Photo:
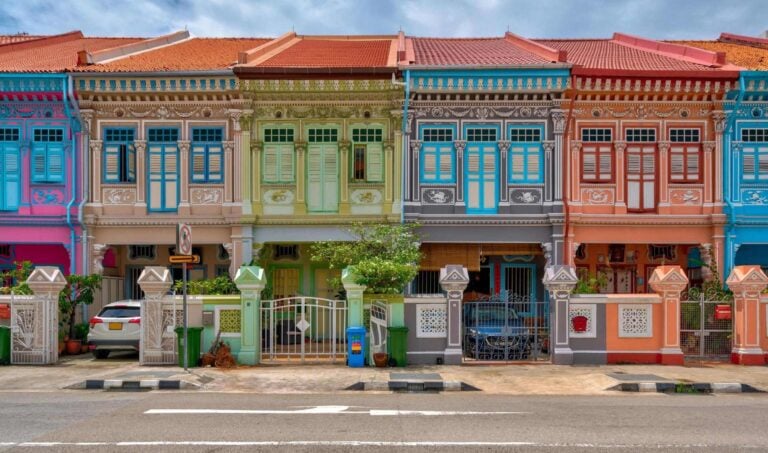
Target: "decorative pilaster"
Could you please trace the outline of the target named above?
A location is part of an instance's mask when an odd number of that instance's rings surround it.
[[[557,109],[551,110],[551,117],[553,122],[554,138],[554,147],[551,168],[552,179],[546,181],[548,187],[553,187],[553,198],[556,203],[560,203],[563,198],[563,183],[564,179],[563,175],[567,168],[562,168],[564,140],[563,137],[566,120],[566,116],[563,110]]]
[[[223,177],[224,185],[224,203],[229,204],[233,202],[234,196],[234,189],[235,187],[233,179],[234,172],[233,171],[233,157],[235,146],[235,141],[225,141],[222,143],[224,154],[224,173]]]
[[[235,141],[235,145],[240,151],[240,158],[241,164],[239,170],[235,178],[234,191],[242,190],[241,196],[242,202],[242,211],[243,215],[251,215],[253,210],[253,204],[254,200],[259,200],[260,194],[253,192],[258,192],[259,170],[258,166],[259,162],[258,157],[253,155],[251,137],[252,115],[250,112],[238,112],[232,114],[233,126]]]
[[[258,364],[260,360],[261,342],[260,310],[261,300],[261,293],[266,285],[266,277],[263,269],[257,266],[241,266],[237,272],[234,282],[241,293],[241,348],[237,358],[238,362],[242,364],[253,365]]]
[[[178,209],[179,216],[187,216],[190,214],[189,193],[190,167],[189,161],[190,141],[186,140],[178,140],[178,147],[180,155],[180,166],[179,171],[180,185],[180,203]]]
[[[261,163],[263,148],[263,141],[254,140],[249,142],[249,148],[247,152],[248,156],[248,164],[250,169],[243,178],[246,183],[244,189],[243,214],[261,214],[261,168]],[[245,203],[246,195],[249,201]],[[252,204],[254,208],[256,212],[253,213]]]
[[[348,312],[347,323],[347,327],[365,327],[363,324],[363,294],[367,286],[356,283],[358,276],[355,272],[354,268],[350,266],[346,268],[342,271],[342,282],[343,286],[346,291],[348,304],[347,308]]]
[[[562,183],[558,178],[553,175],[556,170],[558,174],[562,174],[557,161],[553,161],[553,152],[555,149],[555,141],[543,141],[542,145],[544,152],[544,160],[543,164],[544,172],[544,201],[549,202],[553,202],[553,186],[555,191],[560,190]]]
[[[302,141],[298,141],[294,143],[296,158],[296,165],[295,169],[296,179],[296,193],[294,209],[294,213],[298,215],[306,214],[307,210],[306,199],[306,178],[305,174],[306,164],[305,165],[308,146],[307,142]]]
[[[447,342],[444,354],[444,363],[452,365],[460,365],[462,361],[462,346],[461,323],[463,291],[465,290],[469,282],[469,278],[467,269],[460,265],[448,265],[440,270],[440,276],[439,280],[442,290],[446,292],[447,296],[447,308],[446,312],[447,318]]]
[[[140,365],[174,364],[173,354],[164,354],[164,352],[174,352],[165,350],[163,338],[167,333],[168,320],[164,319],[163,306],[163,299],[173,284],[171,273],[167,268],[160,266],[149,266],[144,269],[136,282],[144,293],[144,297],[141,301],[141,331],[139,353]]]
[[[420,153],[422,142],[418,140],[411,140],[410,143],[411,165],[406,174],[410,176],[410,201],[420,201],[419,177],[420,169],[419,165]]]
[[[713,202],[722,203],[722,180],[719,174],[721,167],[719,162],[713,159],[713,152],[716,148],[716,143],[711,141],[702,142],[703,154],[703,181],[705,190],[704,193],[704,203],[711,203]],[[713,182],[713,175],[715,171],[717,175]],[[713,173],[713,165],[715,168]]]
[[[583,143],[579,140],[571,140],[570,145],[570,188],[566,189],[569,193],[568,199],[577,202],[581,202],[579,186],[581,165],[580,156]]]
[[[574,266],[557,265],[545,267],[545,274],[543,280],[543,284],[550,296],[550,306],[554,311],[551,315],[551,319],[554,320],[550,343],[555,345],[552,354],[552,363],[568,365],[573,364],[573,353],[569,343],[570,338],[569,331],[569,304],[570,296],[578,281]]]
[[[349,197],[349,186],[348,188],[350,171],[349,164],[350,166],[349,158],[351,147],[351,142],[347,140],[342,140],[339,142],[340,158],[339,174],[340,182],[340,195],[339,214],[344,215],[350,214]]]
[[[508,151],[511,145],[511,142],[506,140],[496,142],[500,152],[499,169],[500,179],[499,183],[500,189],[500,202],[508,202],[508,173],[507,175],[508,167]]]
[[[626,179],[624,162],[625,158],[625,153],[627,145],[626,141],[615,141],[614,144],[615,154],[616,160],[615,165],[616,197],[615,204],[626,209],[625,196]]]
[[[715,132],[715,139],[714,156],[711,156],[711,165],[715,168],[714,172],[711,171],[705,174],[711,179],[714,173],[714,180],[710,183],[711,190],[714,194],[714,200],[716,204],[722,204],[723,188],[723,183],[721,167],[723,160],[723,145],[724,141],[723,136],[726,128],[727,120],[727,116],[725,112],[721,111],[713,111],[712,116]],[[734,181],[736,180],[732,175],[731,180]],[[730,137],[732,132],[727,135]],[[705,188],[707,187],[705,183]]]
[[[136,154],[136,185],[137,193],[136,202],[134,206],[134,212],[138,215],[145,215],[147,206],[146,201],[146,183],[147,173],[145,155],[147,142],[144,140],[138,140],[134,142]]]
[[[668,186],[670,178],[669,159],[669,151],[671,147],[671,143],[668,141],[658,141],[657,146],[659,151],[658,168],[659,206],[669,206],[669,193]]]
[[[91,200],[95,203],[101,203],[101,193],[102,171],[101,157],[103,146],[103,142],[100,140],[90,140],[89,144],[91,156],[91,175],[90,180],[91,188],[90,192]]]
[[[464,206],[464,196],[465,190],[464,173],[462,170],[464,167],[464,152],[467,142],[463,140],[458,140],[453,142],[456,150],[456,177],[457,185],[456,206]]]
[[[661,363],[667,365],[683,365],[684,357],[680,345],[680,294],[688,286],[688,277],[678,265],[663,265],[656,267],[648,281],[651,287],[662,299],[663,329],[663,337],[661,351]]]
[[[733,326],[733,347],[731,355],[731,363],[746,365],[766,365],[765,353],[761,347],[760,327],[764,314],[760,310],[760,294],[768,285],[768,278],[758,265],[748,265],[744,266],[735,266],[726,282],[734,295]]]

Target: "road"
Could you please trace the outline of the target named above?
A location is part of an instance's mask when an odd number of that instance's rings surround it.
[[[767,450],[768,434],[764,424],[768,401],[767,395],[630,395],[578,397],[513,397],[466,392],[454,394],[403,394],[271,395],[164,392],[136,393],[89,391],[43,393],[0,392],[0,450],[23,451],[257,451],[261,450],[296,451],[539,451],[543,452],[600,451],[724,451]]]

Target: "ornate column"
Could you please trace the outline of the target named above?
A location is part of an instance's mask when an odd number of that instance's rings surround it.
[[[403,169],[403,143],[404,139],[401,127],[402,121],[403,111],[401,109],[391,111],[391,114],[394,119],[392,123],[394,132],[394,143],[392,164],[393,166],[393,175],[392,179],[393,189],[393,195],[391,209],[391,213],[400,213],[402,208],[402,202],[406,199],[406,195],[403,191],[403,185],[405,181],[405,177],[402,173]],[[406,134],[406,140],[409,138],[410,134]]]
[[[258,199],[258,194],[254,195],[254,185],[258,183],[258,169],[254,165],[258,165],[258,159],[255,159],[252,153],[251,128],[252,122],[252,115],[250,111],[232,113],[235,147],[240,152],[240,168],[233,168],[234,179],[233,190],[235,201],[242,200],[242,205],[243,215],[251,215],[253,207],[252,204],[254,199]],[[236,155],[234,162],[237,167],[238,161]]]
[[[557,194],[553,196],[553,189],[561,191],[562,181],[554,180],[556,173],[558,178],[562,173],[560,169],[560,162],[553,160],[553,152],[556,146],[554,141],[545,141],[541,143],[544,150],[544,162],[542,163],[544,170],[544,196],[543,200],[546,202],[551,202],[557,198]],[[562,195],[560,192],[560,200],[562,199]]]
[[[417,140],[410,141],[411,158],[410,160],[411,164],[405,177],[410,179],[410,197],[406,198],[410,201],[420,201],[419,186],[419,172],[420,174],[419,165],[420,153],[422,142]]]
[[[137,215],[146,215],[147,204],[146,203],[146,183],[147,177],[146,160],[145,155],[147,143],[145,140],[136,140],[134,143],[136,154],[136,202],[134,205],[134,213]]]
[[[703,204],[707,205],[713,203],[713,202],[722,203],[722,195],[716,191],[715,185],[720,183],[715,181],[720,179],[719,176],[713,181],[713,164],[719,173],[721,167],[719,163],[713,161],[713,151],[715,150],[716,146],[715,142],[710,141],[702,142],[703,156],[703,174],[704,196]]]
[[[383,143],[384,155],[384,163],[385,167],[384,180],[384,200],[383,209],[384,213],[390,213],[393,199],[394,187],[397,181],[394,178],[393,158],[394,152],[394,143],[391,141],[386,141]]]
[[[33,300],[27,301],[22,300],[14,303],[11,324],[11,364],[55,364],[58,360],[58,336],[59,314],[58,297],[60,292],[67,284],[66,279],[60,270],[53,266],[41,266],[35,268],[26,281],[34,296]],[[33,322],[20,322],[31,318]]]
[[[223,177],[224,185],[224,204],[229,205],[233,203],[234,195],[235,183],[233,179],[233,155],[235,148],[235,141],[225,141],[222,143],[224,154],[224,173]]]
[[[163,299],[172,285],[173,281],[169,269],[161,266],[149,266],[144,268],[137,281],[138,285],[144,293],[144,297],[141,301],[141,313],[140,360],[140,365],[174,364],[174,360],[168,360],[169,354],[165,354],[166,350],[163,339],[168,324],[163,315]]]
[[[615,141],[614,144],[616,160],[615,161],[615,184],[616,198],[615,203],[616,207],[620,207],[626,210],[625,194],[626,182],[625,167],[624,162],[627,143],[624,141]],[[599,165],[598,161],[595,165]]]
[[[712,243],[703,243],[699,245],[700,257],[703,265],[701,269],[702,279],[705,281],[709,281],[712,276],[712,271],[709,266],[712,264]]]
[[[721,111],[714,111],[712,114],[715,132],[715,153],[712,164],[714,168],[714,178],[712,191],[714,194],[714,202],[718,205],[722,204],[723,186],[722,173],[721,168],[723,157],[724,132],[726,127],[727,119],[725,112]],[[727,140],[730,136],[730,132],[726,138]]]
[[[648,282],[653,290],[662,297],[663,336],[661,346],[661,363],[667,365],[683,365],[684,357],[680,345],[680,294],[688,284],[688,278],[678,265],[663,265],[656,267]]]
[[[744,266],[735,266],[726,282],[734,295],[733,324],[733,347],[731,355],[731,363],[746,365],[766,365],[765,351],[761,348],[760,326],[764,321],[765,312],[760,310],[760,294],[768,285],[768,278],[758,265],[746,265]]]
[[[659,169],[658,174],[659,200],[658,207],[669,207],[670,203],[669,196],[669,185],[670,171],[668,163],[669,161],[669,151],[672,144],[668,141],[659,141],[657,144],[659,150],[658,167]]]
[[[103,260],[106,252],[109,248],[109,245],[105,244],[95,243],[91,242],[91,273],[102,274],[103,270]]]
[[[466,205],[464,201],[465,184],[464,179],[464,152],[467,142],[463,140],[458,140],[453,142],[456,150],[456,173],[457,171],[456,179],[457,183],[456,206],[460,206],[464,207]]]
[[[346,215],[350,213],[349,198],[349,156],[351,149],[351,142],[347,140],[341,140],[338,145],[340,152],[339,179],[340,177],[340,197],[339,214]]]
[[[570,145],[570,160],[571,164],[570,167],[570,187],[565,190],[569,192],[569,200],[576,202],[581,202],[581,195],[579,186],[581,175],[580,171],[581,169],[580,153],[582,148],[582,141],[578,140],[571,140]]]
[[[446,291],[447,297],[446,321],[447,331],[447,341],[446,348],[444,352],[444,363],[451,365],[460,365],[462,361],[462,346],[461,323],[463,292],[466,288],[469,282],[469,278],[467,269],[460,265],[448,265],[440,270],[440,276],[439,280],[442,290]]]
[[[347,327],[364,327],[363,322],[363,294],[367,286],[356,283],[358,277],[353,267],[347,267],[342,272],[342,282],[343,286],[346,291],[348,304],[347,309],[348,313],[347,320]]]
[[[570,347],[569,340],[569,305],[570,295],[578,281],[575,268],[571,266],[556,265],[545,268],[545,274],[543,280],[543,284],[550,296],[550,307],[552,311],[549,318],[553,320],[550,344],[554,344],[552,351],[552,364],[561,364],[568,365],[573,364],[573,352]]]
[[[560,109],[551,109],[551,116],[553,124],[554,138],[554,153],[552,157],[552,163],[546,168],[551,168],[552,172],[550,173],[551,179],[546,179],[547,186],[553,188],[553,201],[557,203],[561,202],[563,198],[563,184],[566,168],[562,168],[564,147],[564,140],[563,136],[565,127],[566,117],[564,111]]]
[[[190,141],[186,140],[178,140],[178,146],[180,154],[180,169],[179,173],[180,183],[180,203],[178,209],[178,214],[181,216],[190,216],[189,190],[190,170],[189,161]]]
[[[294,213],[298,215],[306,214],[307,210],[306,197],[306,178],[305,174],[307,149],[308,145],[306,141],[297,141],[294,143],[296,156],[296,166],[295,170],[296,178],[296,193],[294,205]]]
[[[510,141],[502,140],[497,143],[500,153],[499,168],[500,180],[499,188],[500,186],[500,202],[505,203],[503,202],[509,203],[508,194],[509,196],[508,183],[508,151],[511,145]]]
[[[239,363],[249,365],[258,364],[260,360],[261,342],[260,308],[261,304],[261,293],[266,284],[266,280],[264,270],[257,266],[241,266],[237,272],[234,282],[241,293],[241,348],[237,358]]]
[[[262,211],[261,187],[261,163],[263,148],[263,141],[253,140],[249,142],[248,157],[248,165],[250,170],[243,180],[246,188],[243,195],[243,214],[249,214],[260,215]],[[246,199],[246,192],[247,190],[247,202]]]
[[[91,188],[90,193],[92,202],[97,204],[101,204],[101,194],[102,172],[101,156],[103,147],[103,142],[100,140],[90,140],[89,144],[91,156],[91,173],[90,180]]]

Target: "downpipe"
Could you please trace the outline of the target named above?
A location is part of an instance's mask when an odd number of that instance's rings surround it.
[[[726,247],[725,254],[725,265],[723,271],[723,280],[727,279],[729,271],[735,266],[735,254],[730,254],[733,247],[733,240],[730,236],[734,233],[736,219],[734,207],[731,200],[733,180],[737,177],[732,173],[731,162],[731,158],[732,142],[731,138],[736,118],[736,113],[743,103],[745,82],[743,71],[739,73],[739,80],[738,95],[733,110],[726,121],[726,125],[723,135],[723,141],[722,145],[724,158],[724,172],[727,177],[728,184],[724,184],[723,191],[723,196],[727,209],[727,221],[725,235]]]

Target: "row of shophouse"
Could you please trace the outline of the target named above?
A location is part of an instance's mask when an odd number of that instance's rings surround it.
[[[662,42],[617,33],[606,39],[528,39],[510,33],[494,38],[419,38],[401,34],[385,36],[304,36],[291,32],[276,38],[197,38],[185,31],[155,38],[94,38],[75,32],[52,36],[0,36],[0,270],[23,260],[60,267],[65,273],[102,273],[110,280],[115,299],[141,297],[136,281],[144,266],[165,265],[174,248],[177,223],[191,224],[201,264],[193,266],[192,279],[233,273],[242,263],[263,262],[274,298],[297,295],[334,296],[326,281],[333,271],[309,261],[308,245],[316,241],[349,239],[349,224],[419,222],[424,257],[410,293],[439,293],[439,270],[449,264],[465,265],[471,278],[464,299],[479,299],[504,291],[513,297],[544,300],[541,282],[546,265],[570,264],[583,274],[604,273],[603,292],[650,293],[648,278],[659,264],[681,265],[694,285],[714,270],[722,276],[741,263],[768,266],[768,46],[768,40],[728,34],[711,41]]]

